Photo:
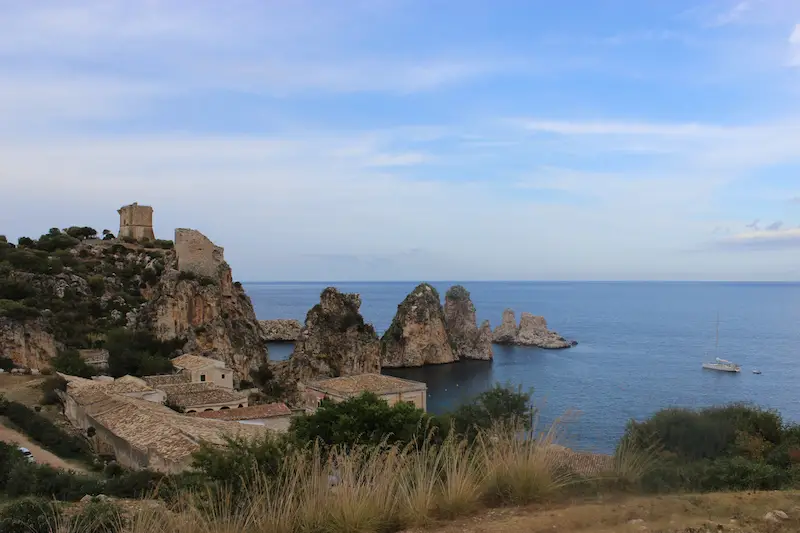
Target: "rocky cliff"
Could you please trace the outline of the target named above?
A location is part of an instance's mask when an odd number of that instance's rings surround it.
[[[476,311],[470,297],[470,293],[461,285],[455,285],[448,290],[445,296],[444,312],[446,329],[456,359],[470,359],[489,360],[493,358],[491,330],[488,320],[484,322],[479,330],[477,324]]]
[[[87,227],[63,230],[54,228],[38,239],[20,238],[18,244],[9,244],[0,236],[0,355],[13,359],[17,365],[44,369],[60,349],[103,348],[110,333],[124,330],[165,340],[185,340],[184,352],[196,352],[225,360],[242,376],[266,359],[265,341],[249,300],[240,285],[232,282],[230,268],[222,259],[222,251],[197,232],[182,229],[192,238],[185,263],[191,267],[213,267],[214,276],[202,276],[191,270],[178,269],[178,255],[172,241],[151,241],[144,243],[116,240],[109,234],[104,241],[96,238],[96,232]]]
[[[450,363],[458,360],[448,336],[445,324],[445,317],[438,292],[430,284],[424,283],[417,286],[401,303],[391,324],[381,339],[381,365],[387,367],[413,367],[434,364]]]
[[[262,320],[260,321],[266,340],[272,342],[292,342],[297,340],[303,325],[298,320],[290,319],[274,319],[272,320]]]
[[[360,312],[361,299],[358,294],[341,293],[336,288],[328,287],[321,293],[320,302],[309,311],[290,358],[287,371],[293,378],[302,382],[307,382],[319,379],[364,373],[380,373],[380,343],[372,325],[365,322]]]
[[[197,231],[181,229],[176,231],[176,251],[168,253],[159,281],[145,293],[146,301],[131,322],[133,327],[152,331],[159,340],[186,339],[182,351],[219,359],[235,370],[238,378],[248,380],[250,372],[267,361],[266,336],[257,319],[251,302],[240,283],[233,283],[231,268],[224,260],[221,248],[215,246]],[[194,243],[208,241],[209,253],[205,254],[196,248],[188,258],[184,253],[184,239],[190,239]]]
[[[574,343],[567,340],[557,333],[548,329],[544,317],[536,316],[526,312],[522,313],[518,327],[513,310],[507,308],[503,314],[502,324],[495,329],[493,336],[493,342],[497,344],[532,346],[548,349],[561,349],[571,347]]]

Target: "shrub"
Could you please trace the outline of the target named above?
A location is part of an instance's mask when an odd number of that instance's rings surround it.
[[[79,513],[71,520],[71,528],[82,533],[115,533],[122,530],[123,522],[123,516],[119,507],[113,503],[105,501],[91,501],[83,507]]]
[[[189,271],[180,271],[178,276],[178,280],[185,280],[192,281],[197,279],[197,275],[193,272]]]
[[[18,238],[18,246],[23,247],[33,247],[36,245],[36,241],[28,237],[23,237]]]
[[[49,233],[40,237],[36,245],[38,249],[47,252],[53,252],[57,250],[63,250],[71,248],[77,245],[80,240],[62,232],[56,228],[52,228]]]
[[[86,460],[91,460],[93,456],[87,442],[62,430],[51,421],[20,403],[7,401],[0,404],[0,414],[7,417],[28,436],[46,448],[62,457]]]
[[[60,511],[56,504],[43,498],[26,498],[11,502],[0,510],[0,532],[5,533],[50,533],[58,529],[57,525],[61,522],[60,517]]]
[[[94,229],[89,227],[81,227],[73,226],[65,230],[65,233],[69,236],[79,240],[93,239],[97,237],[98,232]]]
[[[39,317],[41,313],[37,308],[27,306],[23,303],[17,302],[13,300],[0,299],[0,317],[5,317],[15,320],[22,321]]]
[[[106,336],[105,347],[109,352],[109,374],[115,377],[120,377],[127,374],[140,376],[169,373],[175,371],[170,358],[179,347],[186,343],[182,338],[171,341],[160,341],[150,333],[142,331],[132,332],[123,328],[110,331]]]
[[[0,369],[1,369],[7,372],[13,369],[15,365],[12,359],[3,355],[0,355]]]
[[[480,430],[486,430],[499,423],[522,423],[525,428],[530,428],[533,420],[534,410],[531,404],[532,392],[523,392],[520,386],[515,389],[509,385],[503,386],[497,384],[491,389],[479,394],[461,405],[453,412],[446,416],[455,431],[471,438],[475,437]]]
[[[66,380],[58,376],[51,376],[42,383],[41,387],[43,395],[41,403],[44,405],[55,405],[60,403],[60,398],[57,391],[65,392],[67,384]]]
[[[155,239],[152,244],[153,247],[165,249],[173,249],[174,247],[174,242],[171,240]]]
[[[80,356],[79,350],[72,349],[61,351],[51,362],[52,367],[58,371],[65,374],[86,378],[90,378],[98,373],[96,369],[84,361]]]

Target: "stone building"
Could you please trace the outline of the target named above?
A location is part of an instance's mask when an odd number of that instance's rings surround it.
[[[379,374],[368,373],[349,376],[343,376],[314,382],[306,386],[306,401],[313,409],[324,397],[337,402],[358,396],[364,392],[370,392],[385,400],[391,405],[400,402],[409,402],[426,412],[427,384]]]
[[[289,430],[293,413],[285,403],[271,403],[269,404],[254,405],[242,408],[196,413],[197,418],[231,421],[235,421],[241,424],[263,426],[273,431],[280,432],[286,432]]]
[[[152,220],[153,212],[153,208],[149,206],[141,206],[135,203],[121,207],[118,211],[120,218],[120,226],[118,238],[132,238],[138,241],[151,240],[155,239]]]
[[[224,262],[224,249],[216,245],[204,235],[198,231],[179,227],[175,232],[175,248],[178,260],[178,270],[182,272],[191,272],[198,275],[217,279],[219,266]]]
[[[168,403],[181,408],[185,414],[242,408],[248,406],[248,394],[216,386],[210,383],[184,383],[182,384],[160,385],[159,389],[164,392]]]
[[[190,383],[210,383],[228,389],[233,389],[233,375],[234,371],[226,366],[224,362],[211,358],[189,354],[185,354],[172,359],[173,366],[187,376]]]

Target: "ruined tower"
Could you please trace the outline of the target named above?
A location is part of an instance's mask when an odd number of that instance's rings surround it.
[[[149,206],[141,206],[135,203],[121,207],[118,211],[120,218],[120,226],[118,238],[123,238],[127,237],[135,239],[138,241],[155,239],[152,222],[153,208]]]

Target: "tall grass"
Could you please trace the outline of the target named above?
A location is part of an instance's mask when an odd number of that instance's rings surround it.
[[[427,438],[406,447],[385,445],[323,448],[317,446],[292,452],[286,456],[277,476],[267,477],[256,470],[246,477],[244,491],[238,479],[227,487],[215,485],[201,491],[185,495],[169,508],[164,505],[146,506],[130,514],[114,531],[130,533],[358,533],[387,533],[409,527],[429,526],[436,521],[471,514],[485,505],[525,504],[549,498],[575,479],[574,473],[565,465],[556,442],[559,432],[555,426],[541,433],[525,430],[522,424],[505,424],[482,433],[473,442],[451,434],[442,439]],[[74,523],[60,533],[95,533],[91,528]]]

